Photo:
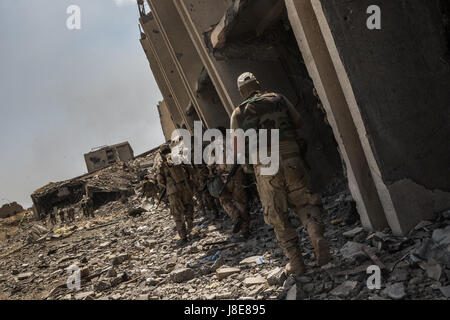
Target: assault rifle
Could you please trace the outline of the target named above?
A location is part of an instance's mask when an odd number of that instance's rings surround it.
[[[162,201],[162,200],[166,194],[167,193],[167,189],[165,187],[162,192],[161,193],[161,194],[158,199],[158,204],[156,208],[154,209],[156,210],[158,209]]]
[[[239,164],[235,163],[232,168],[228,174],[228,175],[225,182],[221,188],[219,194],[219,195],[223,195],[222,194],[234,175],[235,175],[239,167]]]

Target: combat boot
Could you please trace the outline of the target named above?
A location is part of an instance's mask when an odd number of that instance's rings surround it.
[[[291,248],[285,250],[285,255],[289,258],[290,262],[285,267],[287,275],[296,275],[294,276],[300,275],[304,273],[306,268],[303,259],[303,257],[299,248],[295,247],[291,247]]]
[[[233,234],[237,234],[240,230],[241,232],[242,221],[239,217],[234,225],[232,232]]]
[[[331,258],[328,241],[324,238],[322,229],[321,225],[313,221],[308,224],[307,229],[309,235],[311,239],[314,249],[317,262],[318,266],[324,266],[330,262]]]
[[[190,233],[192,231],[194,222],[193,223],[193,219],[187,219],[186,221],[186,225],[187,233]]]

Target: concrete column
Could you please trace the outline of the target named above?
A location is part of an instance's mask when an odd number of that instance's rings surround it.
[[[312,5],[341,87],[355,126],[389,225],[395,234],[405,235],[421,220],[431,218],[433,214],[450,207],[450,147],[448,140],[450,133],[448,103],[450,99],[450,72],[448,54],[449,50],[443,27],[443,20],[437,0],[424,1],[412,0],[407,2],[384,0],[377,1],[382,13],[382,30],[369,30],[366,26],[367,17],[366,10],[374,1],[365,0],[341,3],[317,0],[312,0]]]
[[[171,140],[172,134],[176,129],[174,122],[166,104],[165,101],[161,101],[158,105],[158,109],[162,128],[164,136],[165,136],[165,141]]]
[[[329,143],[332,136],[321,119],[314,114],[315,108],[310,79],[300,71],[295,76],[300,77],[298,82],[305,85],[299,88],[292,80],[292,72],[283,61],[278,47],[270,44],[263,46],[255,39],[255,43],[241,44],[241,48],[232,43],[225,43],[220,46],[225,50],[251,52],[257,46],[261,51],[251,56],[246,55],[242,57],[235,55],[229,58],[212,49],[208,40],[215,26],[220,24],[228,10],[235,2],[231,0],[212,0],[208,1],[196,0],[173,0],[192,40],[206,68],[223,104],[230,116],[234,110],[242,101],[236,83],[239,75],[247,71],[253,72],[261,82],[264,90],[278,92],[289,98],[297,107],[303,118],[304,125],[300,135],[308,140],[309,150],[307,157],[312,167],[311,174],[313,182],[313,186],[316,191],[325,191],[327,186],[335,176],[339,176],[340,168],[339,157],[334,143]],[[248,13],[250,21],[259,21],[267,19],[268,11],[258,10],[259,6],[254,6],[252,12],[245,11],[240,13],[244,15]],[[245,25],[246,17],[242,15],[240,21]]]
[[[369,229],[384,229],[387,224],[375,184],[372,178],[370,169],[365,157],[363,148],[359,139],[357,129],[354,123],[342,89],[339,85],[339,81],[334,66],[323,37],[310,0],[286,0],[286,4],[290,21],[298,42],[305,63],[327,113],[328,119],[337,141],[347,168],[349,188],[356,203],[363,225]]]
[[[205,125],[209,128],[215,128],[219,126],[227,126],[229,121],[227,118],[227,114],[216,92],[212,92],[212,96],[197,93],[198,80],[204,66],[178,12],[175,7],[173,1],[161,0],[148,0],[149,5],[161,31],[166,44],[178,70],[183,80],[188,93],[195,109]]]
[[[183,120],[179,111],[171,94],[165,79],[159,66],[150,44],[147,38],[145,38],[140,40],[141,44],[149,62],[153,75],[158,86],[164,99],[164,103],[167,110],[170,115],[173,122],[173,127],[181,127],[184,120]]]
[[[154,55],[157,61],[162,74],[166,82],[171,95],[174,100],[180,114],[183,120],[183,123],[190,132],[193,133],[193,123],[196,117],[188,116],[186,112],[192,103],[180,75],[171,56],[168,48],[162,36],[161,31],[151,13],[150,12],[146,18],[145,24],[141,17],[140,21],[143,29],[148,39]]]
[[[270,61],[254,61],[246,59],[235,59],[231,60],[225,59],[219,60],[214,57],[213,53],[207,48],[204,38],[204,33],[220,21],[228,8],[233,4],[233,0],[213,0],[209,1],[199,0],[173,0],[182,18],[190,36],[207,70],[223,104],[230,117],[234,110],[242,101],[236,85],[238,76],[244,72],[249,71],[256,74],[265,88],[272,91],[281,92],[296,103],[297,98],[283,70],[283,68],[277,59]],[[274,56],[278,56],[275,52]]]

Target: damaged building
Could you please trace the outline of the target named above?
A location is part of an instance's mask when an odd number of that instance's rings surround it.
[[[22,212],[25,211],[23,207],[16,202],[11,202],[13,203],[5,204],[1,207],[0,208],[0,219],[10,217]]]
[[[236,86],[236,78],[245,71],[253,72],[266,90],[282,93],[292,101],[302,116],[304,124],[301,135],[310,144],[307,156],[315,189],[323,194],[344,183],[350,190],[364,227],[370,230],[381,230],[389,226],[396,235],[405,235],[419,222],[450,207],[450,153],[448,139],[450,134],[449,104],[450,100],[449,7],[445,0],[375,1],[289,0],[138,0],[141,30],[141,43],[164,100],[158,107],[165,138],[169,138],[174,128],[185,128],[193,132],[194,121],[201,121],[205,128],[229,127],[229,119],[234,109],[242,101]],[[375,3],[382,11],[381,30],[367,28],[367,9]]]
[[[40,188],[31,194],[35,219],[40,220],[46,218],[48,214],[54,207],[61,208],[73,207],[80,208],[80,203],[85,195],[93,200],[95,210],[110,202],[116,201],[130,197],[135,193],[134,186],[140,183],[145,177],[149,169],[153,168],[154,163],[153,159],[156,148],[145,153],[135,157],[126,162],[124,161],[108,165],[108,167],[68,180],[49,184]]]
[[[86,154],[84,156],[88,172],[90,173],[100,169],[104,168],[113,164],[121,161],[125,162],[134,159],[134,154],[133,150],[128,142],[124,142],[116,145],[102,147],[96,150]]]

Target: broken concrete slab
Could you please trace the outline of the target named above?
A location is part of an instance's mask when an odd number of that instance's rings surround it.
[[[194,278],[195,276],[194,272],[192,269],[186,268],[182,268],[184,269],[179,269],[175,270],[170,273],[170,277],[173,282],[179,283],[188,281]]]
[[[405,291],[405,287],[403,283],[396,283],[394,284],[389,284],[383,291],[383,293],[393,300],[399,300],[403,299],[406,295]]]
[[[286,280],[287,276],[284,268],[283,268],[278,267],[273,270],[267,275],[267,281],[269,285],[282,285],[285,280]]]
[[[358,227],[343,233],[343,237],[344,236],[348,238],[353,238],[360,233],[364,231],[365,230],[361,227]]]
[[[239,268],[232,268],[229,267],[225,268],[221,268],[216,270],[216,275],[219,280],[220,280],[224,279],[233,274],[239,273],[242,270]]]
[[[356,288],[358,286],[358,282],[356,281],[346,281],[334,289],[330,292],[332,295],[344,298],[348,297]]]
[[[258,285],[267,283],[267,281],[264,277],[258,276],[256,277],[252,277],[246,278],[243,282],[244,286],[249,287],[254,285]]]

